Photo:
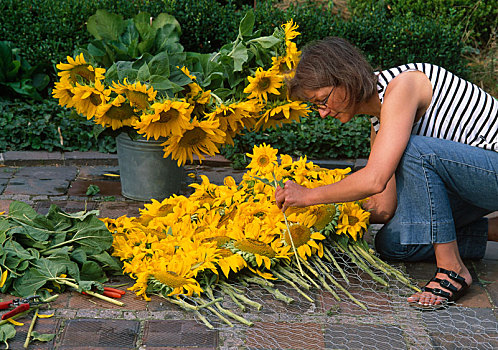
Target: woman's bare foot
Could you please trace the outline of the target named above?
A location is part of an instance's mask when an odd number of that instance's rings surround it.
[[[464,264],[460,257],[456,241],[440,244],[434,244],[435,256],[436,254],[437,267],[450,271],[452,271],[464,278],[464,279],[468,287],[472,282],[472,277],[469,271]],[[448,299],[446,298],[427,291],[422,291],[407,298],[407,301],[411,303],[417,303],[422,306],[436,306],[441,304]],[[443,287],[440,283],[446,284],[446,282],[431,281],[425,286],[434,289],[439,289],[450,294],[450,298],[456,294],[464,287],[462,284],[457,282],[452,279],[445,273],[437,273],[435,278],[445,281],[447,281],[456,288],[456,291],[452,291],[448,288]]]

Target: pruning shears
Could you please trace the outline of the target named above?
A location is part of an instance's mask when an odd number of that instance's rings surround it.
[[[11,301],[0,302],[0,310],[9,308],[13,307],[15,308],[2,315],[1,319],[4,320],[12,317],[22,312],[29,310],[31,306],[37,305],[45,303],[45,302],[41,300],[39,295],[35,295],[25,298],[21,298],[10,300]]]

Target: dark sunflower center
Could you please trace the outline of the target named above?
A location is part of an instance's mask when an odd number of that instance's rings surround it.
[[[258,83],[258,89],[261,90],[265,90],[269,88],[271,84],[271,79],[267,77],[263,77],[265,78],[260,79]]]
[[[218,248],[223,246],[231,240],[229,237],[225,236],[214,236],[216,237],[211,237],[203,239],[202,242],[216,242]]]
[[[296,248],[307,243],[310,240],[311,236],[311,231],[308,227],[298,224],[290,226],[290,231],[292,239]],[[292,243],[289,238],[289,234],[287,230],[284,237],[287,244],[288,245],[292,245]]]
[[[70,75],[71,77],[72,82],[74,83],[78,82],[78,79],[82,79],[86,81],[87,82],[95,82],[95,73],[87,68],[89,66],[87,65],[80,65],[71,69]]]
[[[166,111],[162,111],[160,114],[160,117],[159,122],[162,123],[167,123],[171,121],[172,120],[177,120],[180,114],[176,109],[170,109]]]
[[[133,109],[129,104],[123,104],[120,106],[111,106],[105,115],[109,118],[112,119],[121,120],[125,120],[131,118],[135,116]]]
[[[95,93],[92,93],[89,98],[90,101],[93,105],[98,106],[101,104],[102,104],[103,101],[100,95]]]
[[[276,253],[269,245],[263,242],[256,240],[247,238],[234,243],[235,248],[245,252],[262,255],[271,258],[275,257]]]
[[[144,93],[139,91],[127,90],[125,94],[132,104],[138,107],[138,108],[142,110],[146,109],[149,105],[148,100],[148,95]]]
[[[268,156],[267,155],[263,155],[257,158],[257,164],[261,167],[267,166],[270,162],[270,160]]]
[[[314,225],[317,230],[321,230],[334,218],[336,211],[336,210],[335,206],[331,205],[326,205],[328,206],[322,206],[315,210],[312,214],[314,214],[317,218],[317,219]]]
[[[185,278],[180,276],[176,273],[172,271],[164,271],[157,273],[153,276],[162,283],[174,288],[180,287],[188,283],[188,280]]]
[[[186,131],[181,140],[180,143],[181,146],[185,147],[198,145],[202,143],[206,137],[206,132],[200,128],[197,127],[193,129]]]
[[[272,118],[270,119],[275,120],[279,120],[288,119],[284,116],[286,115],[282,112],[279,112],[274,115],[270,117]]]
[[[359,219],[355,216],[353,216],[349,215],[348,217],[349,225],[353,225],[352,226],[359,222]]]

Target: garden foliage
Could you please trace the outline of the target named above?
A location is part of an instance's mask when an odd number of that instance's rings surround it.
[[[189,60],[198,60],[198,65],[205,74],[207,54],[223,51],[224,44],[236,42],[239,23],[253,2],[249,1],[177,0],[57,0],[5,0],[0,3],[1,23],[0,38],[16,43],[11,49],[32,67],[49,76],[50,84],[40,93],[42,97],[50,99],[50,90],[57,79],[55,65],[85,48],[106,68],[113,62],[130,58],[146,60],[164,49],[163,44],[176,46],[176,52],[189,53]],[[270,36],[279,24],[292,19],[297,23],[302,34],[295,39],[299,49],[310,41],[333,35],[347,38],[363,51],[375,69],[384,69],[409,62],[429,62],[440,65],[463,77],[467,77],[467,64],[461,55],[464,49],[465,33],[476,33],[471,37],[480,42],[485,41],[496,22],[496,10],[486,1],[454,0],[456,9],[443,8],[441,0],[379,1],[350,1],[352,17],[334,14],[332,6],[312,1],[283,9],[274,6],[279,1],[257,1],[254,10],[256,28],[260,36]],[[331,156],[348,157],[367,153],[368,130],[362,140],[343,141],[345,147],[338,147],[340,152],[330,152]],[[98,38],[102,23],[98,21],[98,10],[105,10],[115,15],[119,37],[107,36]],[[55,139],[41,144],[36,141],[32,147],[29,143],[16,141],[10,144],[7,149],[66,149],[58,146],[58,135],[51,132]],[[329,145],[313,135],[312,126],[328,127],[327,123],[304,121],[302,128],[312,130],[305,140],[313,139],[320,144],[307,149],[324,149]],[[244,135],[238,144],[256,143],[256,139],[281,147],[270,139],[264,139],[265,133]],[[288,131],[283,129],[272,134],[272,138],[288,142]],[[25,125],[11,119],[24,118],[18,113],[12,113],[9,121],[1,120],[4,125]],[[15,76],[18,81],[36,82],[35,76],[22,73]],[[330,138],[346,139],[343,134],[347,128],[335,128]],[[102,141],[94,140],[89,148],[103,150]],[[25,107],[18,107],[20,111],[36,108],[28,99]],[[174,41],[161,43],[160,38],[166,36]],[[151,27],[147,26],[149,14],[155,24]],[[82,132],[82,144],[86,143],[87,132]],[[0,70],[5,70],[6,62],[0,62]],[[158,17],[162,12],[175,17]],[[60,109],[54,109],[54,114],[59,114]],[[31,123],[29,127],[34,128],[36,123]],[[41,130],[32,130],[36,135]],[[237,150],[244,153],[244,147]],[[348,148],[355,150],[341,152]]]

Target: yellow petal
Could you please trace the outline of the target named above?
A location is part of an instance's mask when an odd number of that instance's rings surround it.
[[[18,322],[11,318],[9,318],[6,320],[16,326],[23,326],[24,324],[25,323]]]
[[[8,272],[7,270],[6,270],[2,272],[0,279],[0,288],[3,287],[5,283],[7,278]]]
[[[41,318],[49,318],[53,317],[55,313],[51,313],[53,314],[38,314],[38,317]]]

